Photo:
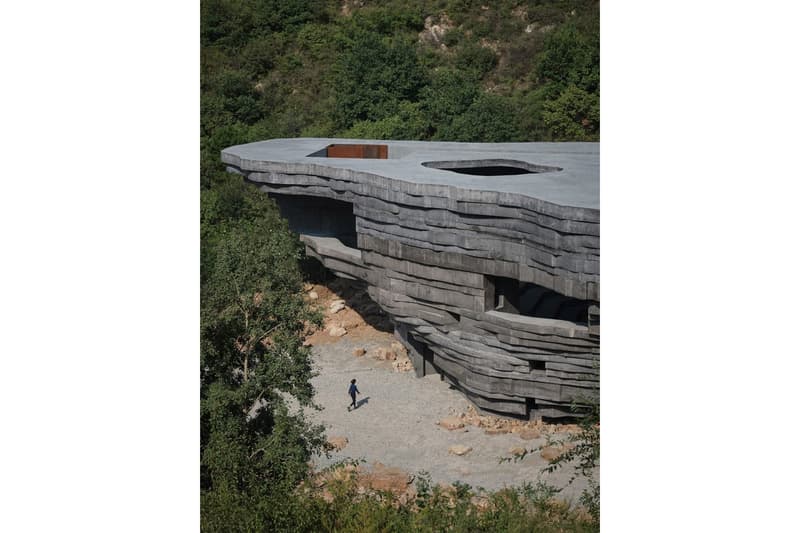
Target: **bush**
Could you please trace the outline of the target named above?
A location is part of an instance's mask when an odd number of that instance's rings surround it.
[[[595,141],[599,139],[600,116],[599,103],[599,97],[595,94],[589,93],[575,86],[571,85],[564,90],[556,100],[544,103],[542,116],[544,124],[551,132],[554,140],[561,141],[571,140],[578,141]]]
[[[510,98],[488,94],[481,94],[470,106],[465,113],[455,119],[450,126],[442,129],[437,135],[437,139],[444,140],[470,142],[505,142],[521,140],[522,136],[520,130],[516,113]]]
[[[455,67],[464,72],[469,72],[477,79],[481,79],[495,67],[497,63],[497,56],[495,52],[489,48],[481,46],[473,41],[463,45],[457,54],[455,61]]]

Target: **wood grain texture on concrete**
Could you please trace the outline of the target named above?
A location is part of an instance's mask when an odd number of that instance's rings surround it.
[[[599,379],[600,230],[599,225],[599,146],[595,143],[444,143],[326,139],[277,139],[226,148],[221,155],[228,168],[273,197],[312,255],[338,276],[365,281],[370,295],[394,320],[396,336],[408,349],[418,377],[437,372],[481,409],[514,417],[572,417],[571,404],[597,394]],[[328,145],[379,145],[381,147],[337,153],[379,153],[386,158],[326,157]]]

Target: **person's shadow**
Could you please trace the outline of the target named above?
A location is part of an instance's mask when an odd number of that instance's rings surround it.
[[[368,403],[370,397],[368,396],[357,401],[355,408],[356,409],[357,409],[363,405]]]

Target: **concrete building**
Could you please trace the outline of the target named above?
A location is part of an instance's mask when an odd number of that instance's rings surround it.
[[[418,376],[435,372],[465,394],[479,409],[508,416],[557,418],[572,416],[571,403],[597,393],[599,382],[599,146],[595,143],[450,143],[324,139],[277,139],[226,148],[221,155],[228,168],[272,196],[311,254],[339,276],[364,281],[370,296],[393,318],[396,335],[408,349]]]

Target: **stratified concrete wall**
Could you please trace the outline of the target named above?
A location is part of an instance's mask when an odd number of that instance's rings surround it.
[[[571,417],[570,405],[575,401],[598,392],[599,326],[494,311],[491,277],[510,278],[539,285],[565,296],[599,303],[599,210],[551,203],[525,195],[408,182],[353,170],[327,169],[316,160],[315,174],[304,172],[308,167],[279,161],[259,170],[225,151],[222,156],[231,169],[272,195],[311,196],[351,202],[356,221],[357,250],[332,237],[300,234],[309,252],[339,276],[367,281],[370,296],[394,319],[397,337],[407,346],[418,375],[435,372],[463,392],[478,408],[512,416]]]

